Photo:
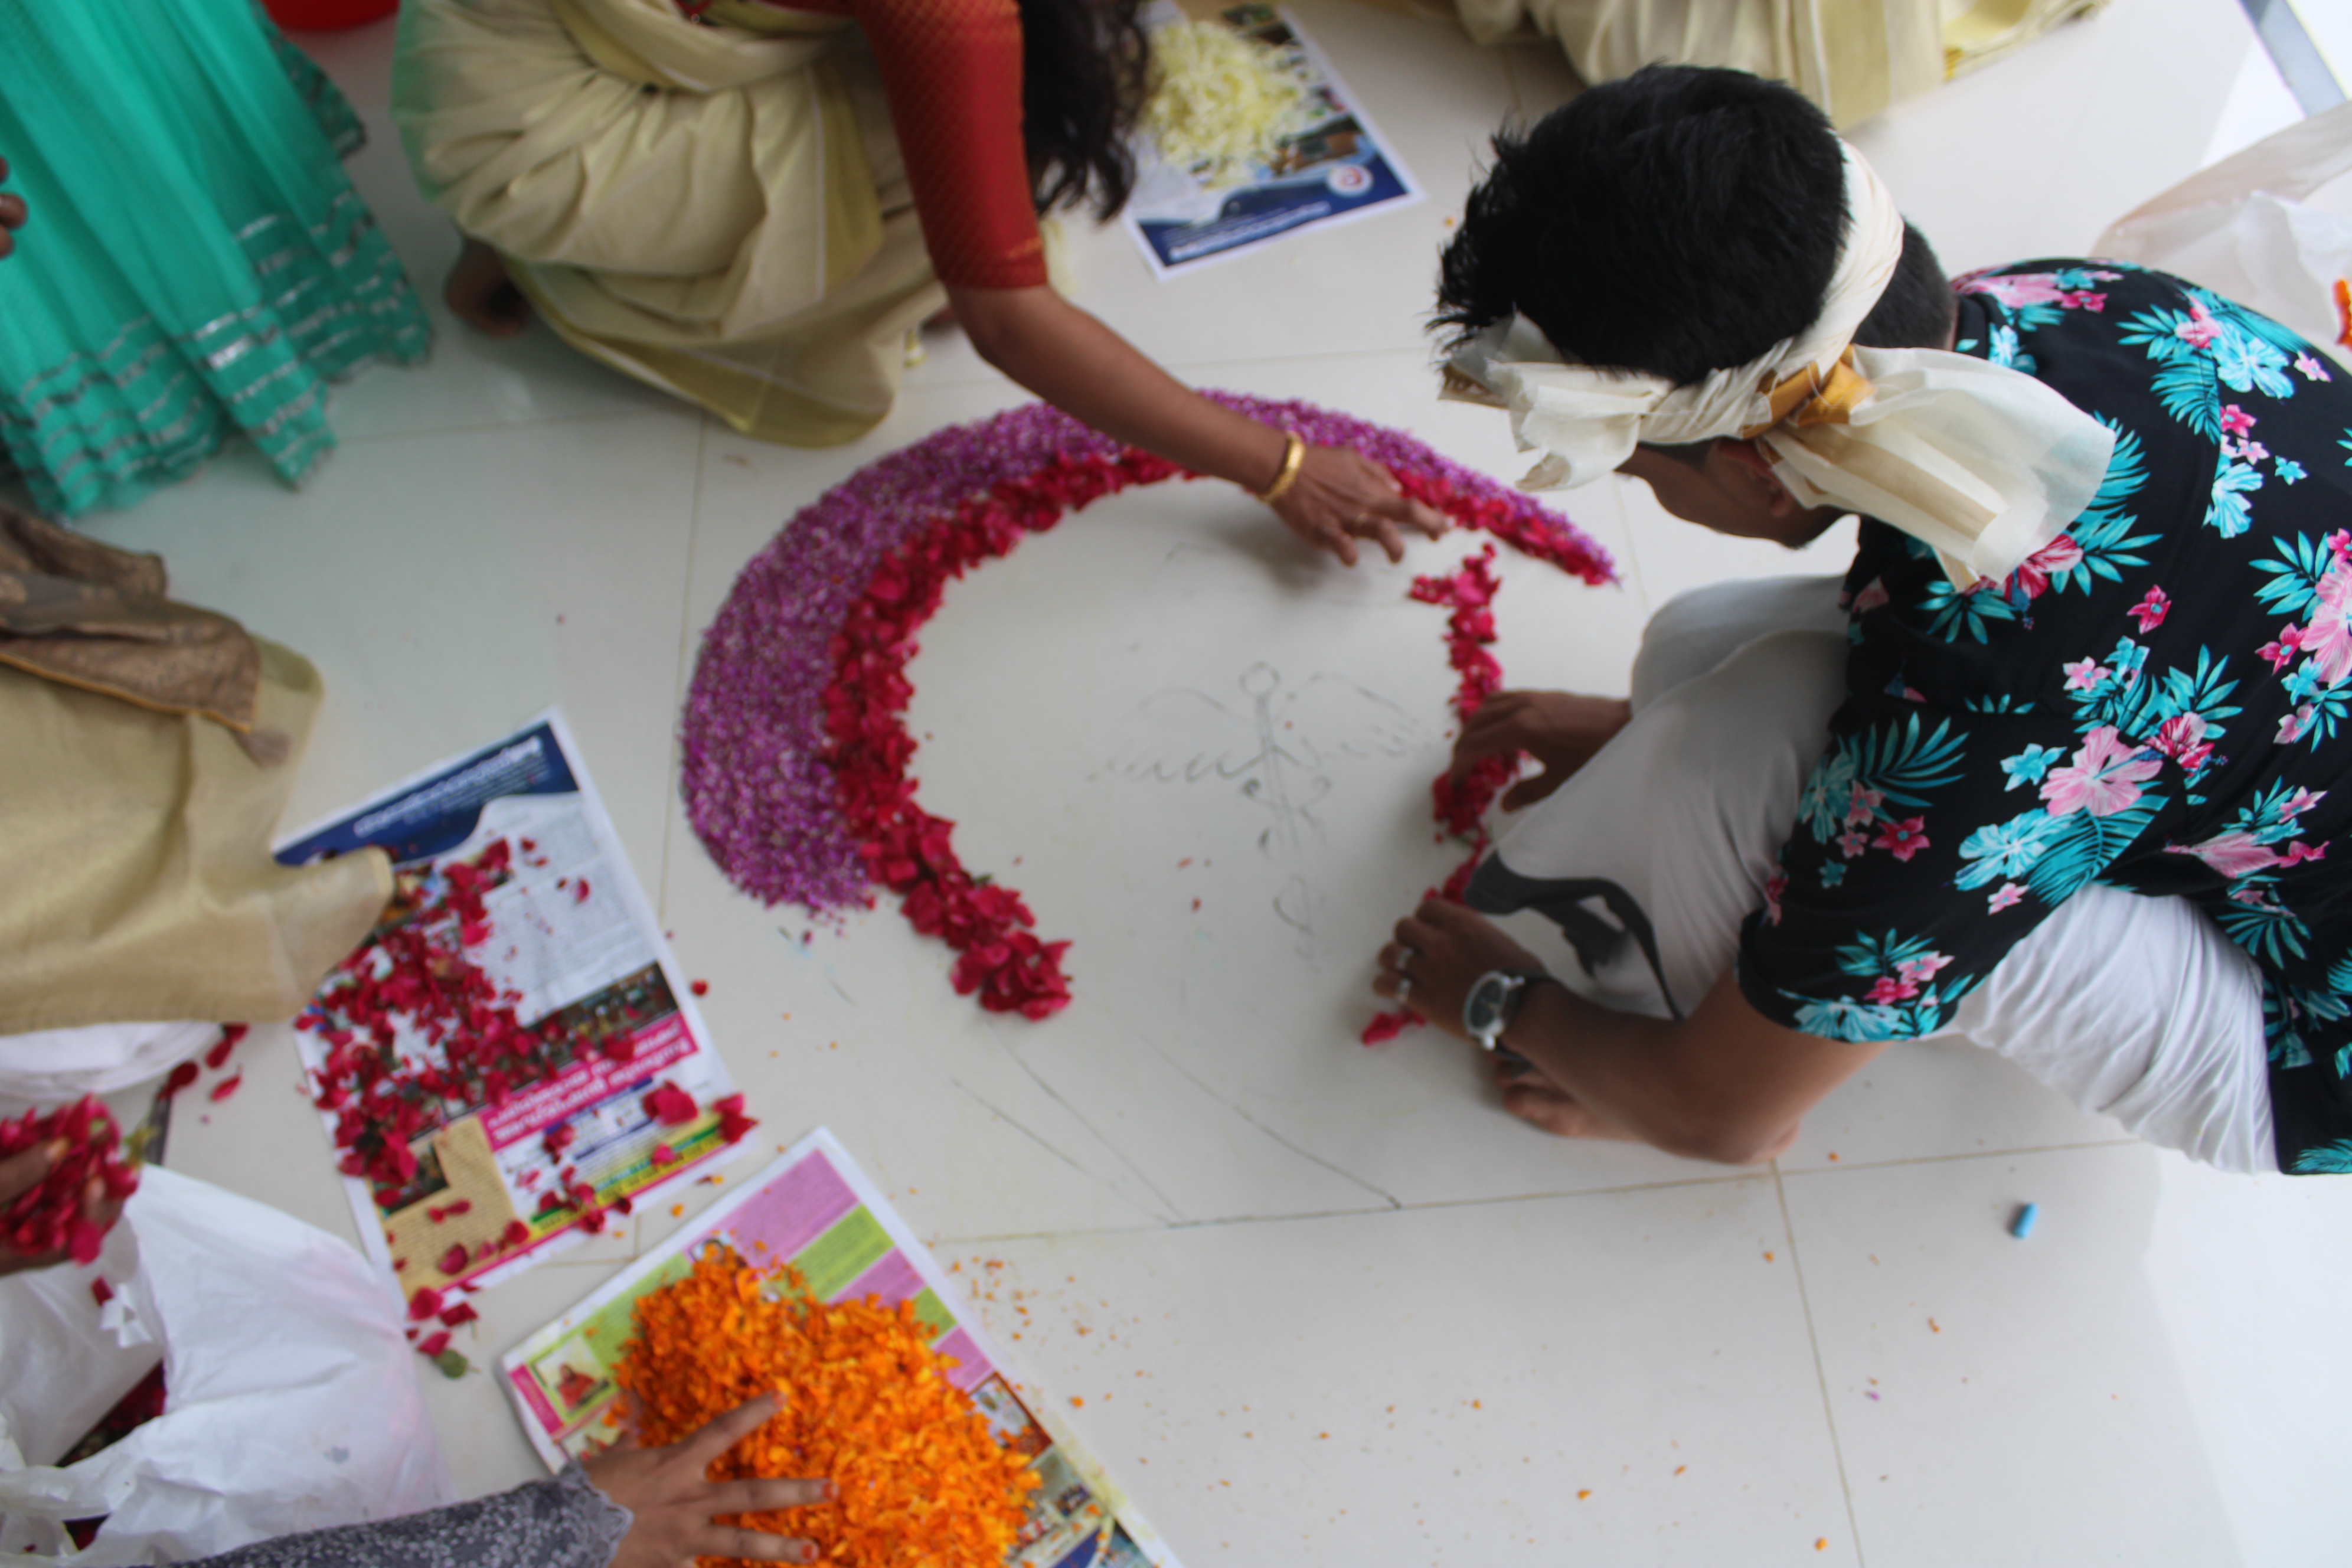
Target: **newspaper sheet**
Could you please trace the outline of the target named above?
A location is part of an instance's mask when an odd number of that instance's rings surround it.
[[[829,1132],[821,1128],[779,1157],[765,1171],[503,1358],[502,1372],[531,1441],[551,1470],[616,1438],[623,1403],[605,1358],[617,1355],[632,1335],[635,1300],[688,1272],[701,1247],[720,1239],[744,1258],[793,1264],[822,1300],[877,1297],[887,1304],[911,1300],[939,1353],[956,1360],[950,1379],[971,1395],[1003,1447],[1028,1457],[1042,1483],[1030,1495],[1028,1518],[1007,1568],[1177,1568],[1177,1559],[1060,1420],[1016,1373],[980,1325],[958,1319],[952,1287],[929,1254]]]
[[[1304,127],[1281,140],[1273,157],[1241,172],[1239,178],[1208,183],[1204,164],[1181,168],[1164,159],[1147,135],[1138,142],[1139,180],[1123,218],[1157,277],[1166,278],[1255,248],[1283,236],[1350,221],[1418,202],[1423,194],[1328,62],[1287,11],[1265,5],[1243,5],[1219,11],[1215,19],[1244,37],[1270,47],[1303,79],[1308,107]],[[1183,20],[1183,14],[1163,0],[1146,16],[1147,26]]]
[[[445,896],[452,867],[487,865],[481,921],[462,950],[497,992],[511,996],[517,1023],[551,1039],[546,1074],[500,1093],[426,1093],[425,1121],[409,1140],[415,1174],[394,1188],[346,1177],[362,1242],[402,1292],[492,1283],[583,1239],[598,1209],[625,1208],[659,1189],[698,1177],[736,1152],[712,1104],[732,1088],[561,715],[551,709],[501,742],[423,772],[280,845],[276,856],[289,865],[376,845],[393,855],[400,888],[392,910],[360,952],[381,970],[385,938]],[[395,1018],[395,1049],[404,1068],[428,1074],[448,1058],[405,1018]],[[296,1033],[307,1068],[325,1074],[336,1034],[315,1017]],[[693,1100],[692,1119],[667,1124],[646,1105],[650,1091],[665,1082]],[[333,1014],[340,973],[322,986],[313,1008]],[[321,1110],[331,1140],[341,1112]]]

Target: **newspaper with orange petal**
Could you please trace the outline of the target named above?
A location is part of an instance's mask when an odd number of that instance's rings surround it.
[[[530,1439],[551,1469],[606,1446],[619,1436],[625,1406],[609,1365],[631,1339],[636,1300],[688,1273],[698,1250],[715,1240],[760,1263],[790,1263],[822,1300],[875,1297],[887,1303],[912,1301],[917,1318],[932,1328],[932,1349],[952,1361],[949,1379],[970,1394],[1003,1446],[1027,1456],[1041,1483],[1029,1496],[1027,1520],[1006,1568],[1178,1568],[1178,1560],[1085,1447],[1010,1364],[982,1326],[958,1317],[949,1281],[929,1252],[828,1131],[821,1129],[795,1144],[740,1190],[698,1215],[677,1233],[503,1358],[500,1370]]]

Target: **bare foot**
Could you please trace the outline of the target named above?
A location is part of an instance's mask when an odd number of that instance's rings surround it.
[[[1556,1136],[1632,1142],[1642,1142],[1633,1131],[1593,1111],[1553,1083],[1537,1068],[1507,1060],[1497,1060],[1495,1070],[1496,1080],[1503,1091],[1505,1109],[1516,1117]]]
[[[513,338],[526,328],[531,316],[530,303],[511,279],[502,257],[493,247],[468,236],[445,283],[444,299],[456,316],[493,339]]]

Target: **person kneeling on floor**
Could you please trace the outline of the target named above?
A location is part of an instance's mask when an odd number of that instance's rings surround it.
[[[1646,482],[1668,512],[1720,532],[1801,545],[1860,513],[1859,550],[1845,577],[1726,584],[1672,600],[1647,626],[1624,701],[1536,692],[1502,693],[1465,729],[1455,766],[1524,751],[1542,765],[1504,801],[1526,808],[1469,886],[1475,910],[1539,910],[1562,926],[1591,982],[1574,993],[1479,913],[1433,900],[1397,925],[1373,989],[1498,1055],[1507,1109],[1541,1128],[1741,1163],[1789,1148],[1807,1110],[1895,1041],[1961,1032],[2150,1141],[2236,1171],[2352,1171],[2352,853],[2329,853],[2351,823],[2352,571],[2351,374],[2287,329],[2209,289],[2116,262],[2037,259],[1949,280],[1873,169],[1792,89],[1736,71],[1658,67],[1586,92],[1521,136],[1505,134],[1444,258],[1441,321],[1455,330],[1447,395],[1507,409],[1521,447],[1542,454],[1530,486],[1579,485],[1612,470]]]

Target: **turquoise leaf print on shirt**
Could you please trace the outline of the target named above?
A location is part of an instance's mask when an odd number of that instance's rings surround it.
[[[1913,715],[1841,740],[1815,768],[1800,799],[1800,816],[1809,825],[1816,842],[1825,843],[1843,833],[1895,821],[1888,805],[1924,808],[1928,793],[1959,778],[1965,741],[1952,732],[1950,720],[1940,721],[1931,734],[1924,733],[1920,717]]]
[[[2150,386],[2168,416],[2198,435],[2217,442],[2222,437],[2221,387],[2206,349],[2222,329],[2200,305],[2192,304],[2189,313],[2157,306],[2132,317],[2119,342],[2141,347],[2159,365]]]
[[[2147,473],[2145,449],[2137,435],[2105,416],[2100,420],[2117,437],[2107,472],[2092,501],[2065,531],[2082,552],[2083,561],[2063,574],[2052,574],[2053,588],[2074,587],[2088,593],[2095,576],[2111,582],[2119,581],[2125,569],[2146,566],[2146,557],[2129,552],[2156,542],[2161,536],[2156,531],[2133,533],[2139,522],[2137,514],[2127,508],[2146,483]]]
[[[2255,591],[2258,600],[2275,612],[2293,617],[2303,617],[2316,601],[2319,581],[2335,563],[2333,552],[2325,541],[2304,533],[2292,541],[2273,537],[2272,543],[2279,557],[2252,562],[2253,569],[2273,574],[2272,578]]]
[[[2352,1139],[2347,1139],[2329,1145],[2305,1150],[2297,1158],[2292,1168],[2297,1173],[2352,1173]]]

